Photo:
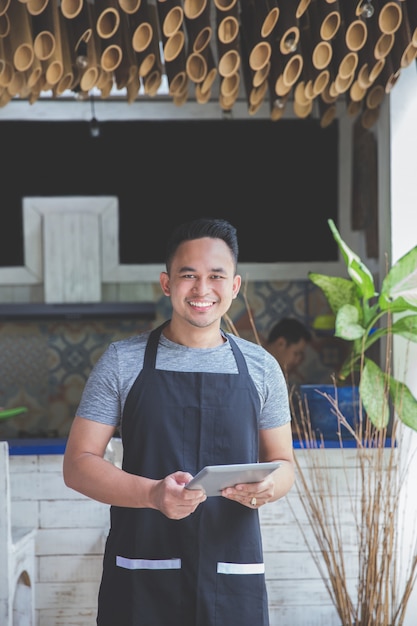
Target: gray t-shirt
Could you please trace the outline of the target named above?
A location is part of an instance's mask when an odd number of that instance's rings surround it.
[[[144,353],[150,331],[129,338],[111,343],[95,365],[86,383],[76,415],[105,424],[120,427],[124,405],[128,394],[143,365]],[[267,429],[281,426],[289,422],[291,418],[286,380],[276,359],[262,347],[257,344],[238,337],[234,337],[247,363],[248,369],[259,395],[261,408],[260,421],[260,429]],[[189,372],[213,372],[231,374],[237,373],[236,362],[229,341],[217,347],[201,349],[188,347],[174,343],[161,334],[157,354],[156,369]]]

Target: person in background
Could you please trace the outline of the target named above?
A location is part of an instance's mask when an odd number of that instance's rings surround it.
[[[259,509],[285,496],[293,486],[295,476],[289,400],[286,382],[278,362],[262,346],[222,331],[221,321],[239,292],[242,277],[237,273],[238,245],[236,229],[225,220],[203,218],[178,226],[167,243],[166,270],[160,273],[161,292],[171,300],[172,316],[155,329],[110,344],[89,375],[67,442],[63,466],[65,485],[94,499],[110,505],[111,524],[106,543],[98,602],[97,625],[102,626],[269,626],[269,619]],[[207,497],[203,490],[186,490],[185,485],[205,465],[278,461],[282,465],[261,482],[235,485],[224,489],[221,496]],[[109,441],[119,426],[123,445],[122,469],[103,459]]]
[[[286,377],[289,377],[304,360],[307,346],[311,341],[312,337],[311,333],[305,325],[295,318],[286,317],[277,322],[270,331],[266,342],[264,346],[269,353],[274,356],[280,365]]]

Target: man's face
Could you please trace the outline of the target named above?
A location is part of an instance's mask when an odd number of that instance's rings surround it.
[[[161,275],[161,285],[165,294],[170,296],[174,314],[194,326],[202,328],[218,322],[229,309],[233,300],[238,294],[242,278],[236,274],[232,255],[230,250],[223,240],[206,237],[184,242],[180,245],[172,261],[169,277],[164,271]]]
[[[304,339],[300,339],[297,343],[288,343],[283,337],[279,337],[271,347],[271,352],[276,358],[284,372],[285,373],[290,373],[296,369],[301,363],[304,360],[307,343]]]

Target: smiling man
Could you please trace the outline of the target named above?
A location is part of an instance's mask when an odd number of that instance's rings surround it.
[[[258,508],[286,495],[294,483],[294,462],[287,385],[277,361],[263,347],[222,331],[221,320],[240,291],[241,278],[237,272],[238,244],[235,227],[222,219],[200,219],[178,226],[167,245],[166,269],[160,276],[161,291],[172,301],[172,317],[154,330],[109,345],[88,379],[68,440],[64,460],[64,479],[68,486],[96,500],[111,505],[111,526],[106,545],[98,604],[98,626],[222,626],[229,624],[268,626],[269,618]],[[221,496],[207,496],[203,490],[189,490],[184,487],[203,466],[256,462],[281,461],[281,466],[260,482],[242,484],[224,489]],[[121,470],[103,459],[106,447],[118,427],[123,441],[123,462]]]

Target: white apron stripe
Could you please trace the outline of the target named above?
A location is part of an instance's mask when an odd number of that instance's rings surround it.
[[[245,564],[233,563],[229,563],[219,562],[217,565],[217,573],[222,574],[265,574],[265,567],[264,563],[249,563]]]
[[[163,570],[164,569],[181,569],[181,559],[176,558],[176,559],[157,560],[139,559],[131,559],[119,556],[116,556],[116,565],[123,568],[132,570],[145,569]]]

